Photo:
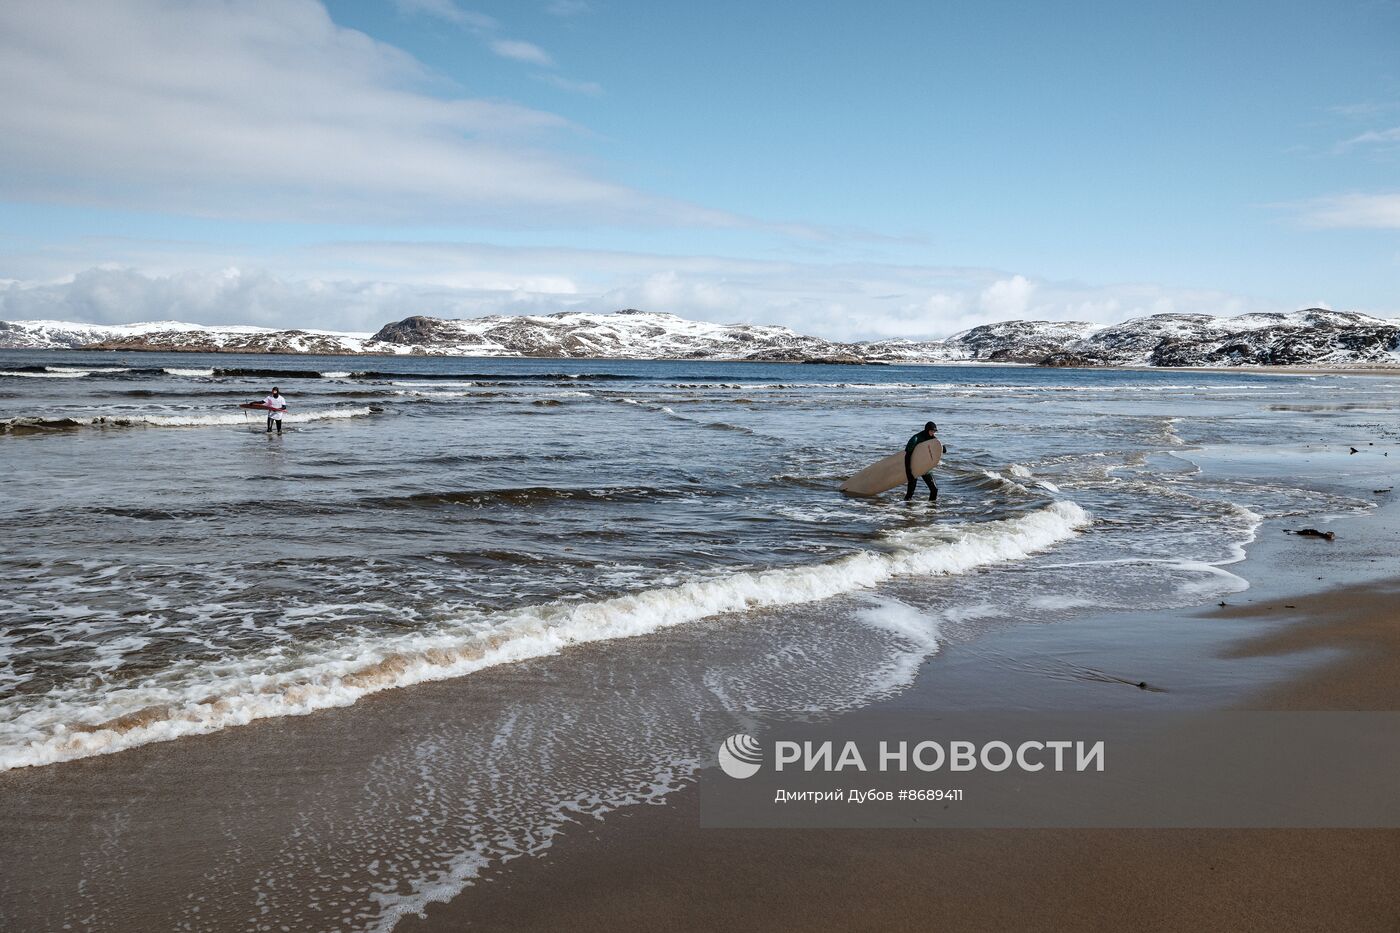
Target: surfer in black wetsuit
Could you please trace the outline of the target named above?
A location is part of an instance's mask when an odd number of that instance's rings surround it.
[[[919,444],[934,438],[937,430],[936,424],[930,421],[926,423],[923,430],[915,434],[907,441],[904,460],[907,484],[905,500],[912,500],[918,479],[912,472],[912,456],[915,449]],[[930,491],[929,502],[935,502],[939,494],[931,473],[924,473],[922,477]]]

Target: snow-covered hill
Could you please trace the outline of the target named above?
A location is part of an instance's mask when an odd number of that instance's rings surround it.
[[[1045,365],[1141,365],[1170,367],[1260,365],[1400,366],[1400,321],[1380,319],[1360,314],[1319,309],[1309,309],[1287,314],[1249,314],[1231,318],[1218,318],[1202,315],[1161,314],[1096,329],[1033,362]]]
[[[628,309],[609,314],[570,312],[539,316],[496,316],[459,320],[413,317],[385,326],[372,338],[379,343],[413,346],[415,352],[444,352],[456,355],[500,355],[559,358],[726,359],[789,361],[843,359],[861,361],[860,345],[836,343],[800,334],[782,326],[741,324],[726,325],[685,319],[674,315]]]
[[[370,334],[313,330],[285,330],[245,325],[210,326],[177,322],[149,322],[119,325],[99,325],[51,321],[0,321],[0,349],[99,349],[186,352],[307,353],[362,353],[370,342]],[[396,352],[394,347],[367,352]]]
[[[1287,314],[1250,314],[1231,318],[1163,313],[1108,326],[1078,322],[1012,321],[980,326],[937,341],[892,340],[858,343],[832,342],[774,325],[700,323],[669,314],[628,310],[605,314],[573,312],[534,316],[493,316],[460,320],[414,317],[386,325],[375,334],[273,329],[244,326],[217,327],[166,322],[123,325],[93,325],[46,321],[0,322],[0,348],[69,348],[161,351],[496,356],[564,358],[703,359],[803,362],[1000,362],[1063,366],[1211,366],[1266,365],[1400,366],[1400,322],[1354,313],[1311,309]]]

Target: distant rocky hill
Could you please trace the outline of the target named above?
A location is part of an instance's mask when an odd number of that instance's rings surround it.
[[[329,354],[362,353],[370,335],[340,332],[273,329],[246,325],[212,326],[173,322],[154,322],[119,325],[102,325],[49,321],[0,321],[0,349],[77,349],[216,353],[302,353]],[[396,352],[391,349],[370,352]]]
[[[565,312],[551,315],[494,316],[457,320],[413,316],[387,325],[374,334],[274,329],[243,326],[218,327],[167,322],[123,325],[94,325],[44,321],[0,322],[0,348],[67,348],[134,351],[368,354],[877,363],[999,362],[1059,366],[1400,366],[1400,322],[1354,313],[1311,309],[1285,314],[1248,314],[1231,318],[1163,313],[1108,326],[1078,322],[1012,321],[980,326],[937,341],[833,342],[774,325],[713,324],[661,313],[626,310],[610,313]]]
[[[862,345],[835,343],[773,325],[721,324],[689,320],[673,315],[628,309],[609,314],[570,312],[541,316],[493,316],[460,320],[413,317],[385,326],[371,338],[381,343],[414,347],[413,352],[449,353],[455,355],[495,355],[562,358],[730,359],[771,361],[836,360],[863,362]]]

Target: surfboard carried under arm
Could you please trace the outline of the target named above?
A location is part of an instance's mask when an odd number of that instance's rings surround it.
[[[884,458],[859,472],[842,484],[841,491],[848,494],[864,496],[876,495],[906,484],[904,459],[905,455],[902,451]],[[916,445],[911,457],[911,468],[913,476],[918,477],[934,469],[940,462],[944,447],[936,437]]]

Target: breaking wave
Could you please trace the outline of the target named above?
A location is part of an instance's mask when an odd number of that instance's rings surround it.
[[[550,504],[565,501],[651,502],[664,499],[689,498],[713,493],[706,489],[644,487],[640,486],[580,488],[535,486],[508,488],[425,492],[402,496],[370,497],[361,500],[361,505],[393,509],[434,508],[443,505],[458,505],[472,507],[495,505],[525,506]]]
[[[23,369],[19,370],[8,370],[0,371],[0,377],[29,378],[73,378],[86,376],[90,374],[92,370],[56,371],[52,371],[45,369]]]
[[[38,707],[6,715],[0,728],[0,771],[110,753],[145,744],[222,730],[258,720],[351,705],[366,695],[414,684],[458,677],[495,665],[556,654],[573,645],[635,636],[723,614],[808,603],[869,588],[900,575],[954,575],[999,562],[1019,560],[1071,538],[1090,521],[1079,505],[1063,500],[1022,516],[977,524],[889,532],[881,536],[880,549],[859,551],[824,563],[762,571],[745,571],[584,603],[564,600],[506,611],[471,613],[424,631],[389,636],[360,635],[309,647],[297,658],[278,653],[186,666],[161,672],[136,685],[109,689],[95,700],[82,691],[55,691],[35,700]]]
[[[0,420],[0,435],[18,435],[93,428],[146,427],[191,427],[247,424],[249,417],[242,412],[210,414],[177,414],[103,415],[60,417],[18,417]],[[372,415],[382,410],[369,406],[286,414],[283,421],[292,424],[334,419],[344,419]],[[260,417],[260,412],[252,413]]]

